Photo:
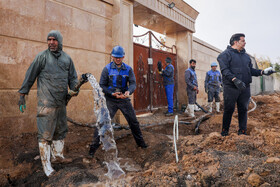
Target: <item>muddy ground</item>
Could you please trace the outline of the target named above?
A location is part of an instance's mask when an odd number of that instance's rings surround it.
[[[94,129],[69,124],[69,133],[66,139],[65,155],[74,159],[72,163],[64,165],[57,164],[53,166],[57,173],[48,179],[43,173],[37,145],[36,134],[24,134],[16,137],[9,135],[0,137],[1,167],[0,186],[280,186],[280,93],[275,93],[270,95],[261,95],[252,97],[257,104],[257,109],[248,114],[248,136],[243,135],[237,136],[238,124],[238,118],[236,112],[233,117],[229,136],[225,137],[220,136],[222,120],[222,114],[215,113],[212,117],[201,123],[199,135],[194,133],[194,124],[190,125],[179,124],[179,139],[177,143],[179,163],[176,163],[172,136],[173,132],[173,124],[165,121],[175,117],[165,117],[162,110],[157,111],[151,116],[139,117],[140,124],[162,124],[162,125],[146,128],[142,130],[144,138],[149,146],[146,150],[137,147],[131,135],[126,135],[129,131],[125,130],[115,131],[116,142],[121,166],[126,173],[126,177],[110,182],[104,175],[107,171],[104,161],[104,151],[99,148],[94,158],[88,158],[89,145],[92,140]],[[186,115],[178,113],[179,120],[186,119]],[[197,112],[196,115],[202,115],[204,112]],[[250,103],[250,108],[254,107]]]

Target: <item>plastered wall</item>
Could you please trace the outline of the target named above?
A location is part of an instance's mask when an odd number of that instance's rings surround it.
[[[110,61],[110,54],[112,47],[112,27],[113,1],[87,0],[79,1],[73,0],[0,0],[0,73],[0,135],[9,134],[16,135],[20,133],[36,132],[36,112],[37,108],[36,89],[36,82],[26,99],[27,101],[27,109],[24,113],[20,113],[17,104],[19,97],[17,92],[21,85],[24,79],[25,73],[32,61],[39,52],[47,49],[46,39],[47,35],[50,30],[60,30],[63,36],[64,51],[69,54],[74,62],[78,75],[83,73],[90,72],[99,80],[102,68]],[[79,96],[72,99],[67,107],[68,116],[80,122],[90,122],[95,121],[93,109],[93,104],[92,93],[88,82],[81,89]]]
[[[213,62],[217,62],[217,58],[218,56],[222,51],[211,45],[195,37],[193,37],[192,50],[192,58],[196,60],[196,72],[198,80],[199,90],[200,91],[198,95],[197,102],[200,104],[207,104],[207,95],[204,90],[204,83],[206,75],[206,72],[210,70],[211,68],[211,63]],[[219,72],[220,70],[219,65],[218,68]],[[220,96],[221,96],[222,99],[222,93]]]

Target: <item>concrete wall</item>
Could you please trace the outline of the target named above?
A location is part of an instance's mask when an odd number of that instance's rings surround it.
[[[261,87],[261,77],[254,77],[253,75],[252,79],[252,83],[250,84],[251,94],[251,95],[255,96],[253,95],[257,95],[261,93],[262,92]],[[255,68],[258,69],[256,61],[254,57],[250,56],[251,57],[251,61],[254,69]]]
[[[47,35],[50,30],[60,30],[63,36],[64,51],[72,57],[78,74],[89,72],[99,79],[102,69],[110,60],[110,54],[112,47],[112,28],[113,6],[113,0],[85,0],[81,1],[73,0],[20,0],[20,4],[18,0],[0,0],[0,7],[0,73],[0,134],[11,134],[16,135],[19,133],[32,132],[36,131],[36,107],[37,103],[36,96],[36,82],[27,98],[27,110],[23,114],[19,112],[17,104],[19,96],[17,92],[23,81],[25,72],[38,52],[47,49],[46,39]],[[67,108],[69,117],[81,122],[89,122],[94,121],[93,104],[91,89],[89,84],[85,84],[82,88],[78,97],[71,100]]]
[[[273,75],[274,77],[274,90],[276,91],[280,91],[280,73],[275,74]]]
[[[204,90],[204,83],[206,75],[206,72],[210,70],[211,68],[211,63],[213,62],[217,62],[217,58],[218,56],[222,51],[211,45],[195,37],[193,37],[192,50],[192,58],[196,60],[197,61],[196,66],[196,72],[198,80],[199,90],[200,91],[198,95],[197,102],[200,104],[206,104],[207,102],[207,95]],[[219,67],[218,65],[218,70],[220,71]],[[222,99],[222,94],[221,97]]]

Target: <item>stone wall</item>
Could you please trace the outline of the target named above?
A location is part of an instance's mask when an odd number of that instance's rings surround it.
[[[196,60],[197,61],[196,66],[196,72],[198,80],[199,90],[200,91],[198,95],[197,102],[200,104],[206,104],[207,102],[207,95],[204,90],[204,83],[206,75],[206,72],[210,70],[211,68],[211,63],[213,62],[217,62],[217,58],[218,56],[222,51],[211,45],[195,37],[193,37],[192,50],[192,58]],[[218,67],[219,72],[220,70],[218,65]],[[222,99],[222,94],[221,97]]]
[[[90,72],[98,79],[104,66],[110,61],[110,54],[112,46],[112,28],[113,0],[85,0],[81,1],[73,0],[42,0],[38,1],[30,0],[12,0],[1,0],[0,3],[0,71],[0,134],[14,134],[32,132],[36,132],[36,107],[37,103],[36,94],[36,82],[27,98],[27,109],[24,113],[20,113],[17,104],[19,96],[17,92],[23,82],[26,71],[36,55],[41,51],[47,49],[46,39],[47,35],[50,30],[60,30],[63,36],[64,51],[70,55],[74,62],[78,75],[83,73]],[[91,89],[89,84],[85,84],[81,89],[79,96],[71,100],[67,108],[68,116],[80,122],[89,122],[94,121],[93,104]]]

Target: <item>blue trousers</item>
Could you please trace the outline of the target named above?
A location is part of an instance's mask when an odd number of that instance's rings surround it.
[[[173,98],[174,88],[174,84],[170,84],[172,85],[165,85],[165,89],[168,105],[168,111],[169,113],[173,113]]]

